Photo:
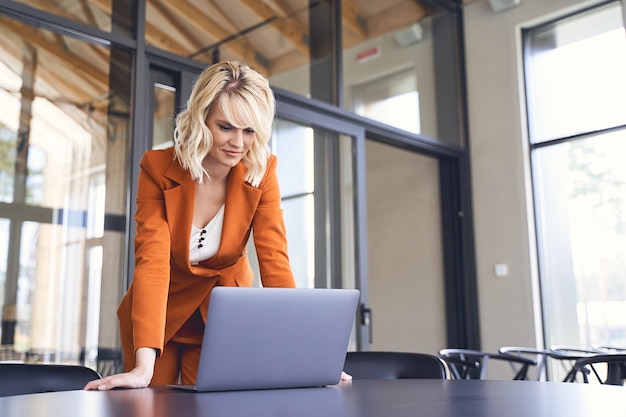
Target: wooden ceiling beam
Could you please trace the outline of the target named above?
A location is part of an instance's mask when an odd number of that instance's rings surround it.
[[[50,54],[56,58],[72,72],[78,74],[85,79],[96,85],[97,90],[102,90],[108,88],[108,73],[100,69],[100,68],[88,61],[79,57],[72,52],[56,42],[52,42],[42,35],[40,31],[33,28],[27,28],[13,20],[6,20],[4,25],[16,33],[19,37],[28,42],[41,49],[41,51]]]
[[[176,41],[157,26],[150,22],[146,22],[146,29],[145,38],[147,43],[161,49],[183,55],[190,53],[190,50],[180,43]],[[111,9],[111,0],[90,0],[91,4],[99,8],[104,13],[110,16],[112,12]]]
[[[48,101],[62,110],[71,118],[85,128],[96,135],[105,132],[106,120],[106,98],[104,103],[94,103],[93,92],[86,92],[79,83],[69,82],[67,75],[50,69],[45,61],[37,69],[38,89],[43,91],[36,91],[34,95]],[[21,51],[23,47],[22,35],[11,31],[5,31],[0,39],[0,51],[11,56],[18,61],[22,60],[22,56],[15,56],[16,50],[8,45],[10,41]],[[92,124],[88,126],[84,123],[87,118],[76,115],[77,110],[85,114]],[[66,111],[66,106],[70,106],[75,110]],[[19,94],[18,90],[9,92],[13,94]]]
[[[219,42],[232,36],[232,32],[228,31],[220,24],[208,16],[201,10],[186,0],[164,0],[166,5],[172,12],[177,14],[185,21],[192,25],[209,40],[214,44],[218,44]],[[254,49],[249,43],[242,39],[233,39],[223,45],[244,60],[249,63],[266,68],[267,64],[264,59],[261,59],[262,54]],[[195,52],[202,49],[208,45],[202,45],[197,48]]]
[[[184,56],[190,54],[191,50],[172,38],[171,36],[156,25],[146,22],[146,32],[145,37],[147,43],[158,48]]]
[[[374,38],[383,35],[412,24],[423,19],[429,15],[429,11],[427,7],[417,2],[410,1],[404,3],[404,7],[390,7],[381,11],[375,15],[368,18],[367,23],[369,37]]]
[[[363,17],[357,5],[356,5],[350,0],[343,0],[341,6],[342,20],[343,24],[353,32],[359,36],[363,39],[368,39],[368,33],[367,22]]]
[[[161,0],[151,0],[150,5],[161,15],[163,19],[167,20],[170,25],[178,32],[178,37],[179,37],[190,46],[186,50],[198,50],[203,46],[192,36],[190,32],[182,22],[187,22],[188,16],[186,16],[182,19],[171,19],[171,13],[177,13],[177,8],[169,1],[162,2]],[[154,22],[152,27],[156,26]],[[173,33],[169,35],[172,37]]]
[[[97,21],[93,12],[91,8],[91,4],[90,0],[79,0],[80,6],[85,16],[87,23],[93,26],[97,27]]]
[[[309,55],[309,38],[308,34],[299,29],[294,21],[287,17],[282,17],[278,16],[273,9],[261,1],[257,0],[239,0],[246,6],[263,20],[268,20],[272,19],[269,24],[276,29],[287,39],[292,42],[297,49],[308,57]]]

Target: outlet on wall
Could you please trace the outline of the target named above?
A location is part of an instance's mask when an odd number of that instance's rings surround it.
[[[508,276],[509,271],[508,270],[508,265],[505,263],[499,263],[494,266],[494,272],[497,278],[498,277],[504,277]]]

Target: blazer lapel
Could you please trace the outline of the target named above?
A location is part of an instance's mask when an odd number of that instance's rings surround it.
[[[249,235],[254,215],[261,196],[261,190],[245,182],[244,177],[246,169],[241,163],[232,168],[228,179],[221,241],[217,254],[211,260],[212,265],[230,265],[233,261],[233,255],[245,251],[245,242],[241,240]],[[190,265],[189,258],[189,248],[190,234],[193,216],[193,204],[195,193],[195,184],[188,172],[184,171],[174,160],[163,175],[172,182],[171,187],[164,190],[164,196],[171,236],[173,259],[180,261],[179,268],[202,275],[210,272]]]
[[[245,250],[245,242],[242,242],[242,238],[249,235],[253,218],[261,196],[261,190],[252,186],[244,181],[244,177],[246,168],[240,163],[232,169],[228,179],[222,235],[220,247],[216,256],[218,259],[222,255],[231,256],[239,250]]]
[[[191,226],[193,217],[193,206],[195,190],[195,184],[189,173],[182,169],[178,162],[173,161],[164,174],[165,177],[172,181],[171,188],[164,190],[164,196],[166,209],[170,230],[172,246],[171,250],[174,260],[187,260],[184,265],[180,264],[178,266],[186,270],[190,271],[189,254],[189,246]]]

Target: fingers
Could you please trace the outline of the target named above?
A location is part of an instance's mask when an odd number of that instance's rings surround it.
[[[84,390],[104,390],[112,388],[111,386],[107,388],[106,379],[107,378],[101,378],[103,379],[99,379],[88,382],[84,388]]]
[[[109,390],[115,388],[142,388],[147,386],[149,382],[142,379],[131,373],[122,373],[89,382],[84,388],[86,390],[101,390],[99,391]]]
[[[350,381],[352,380],[352,376],[342,371],[341,377],[341,381]]]
[[[131,388],[126,381],[125,374],[119,374],[108,377],[92,381],[91,381],[83,388],[86,390],[98,390],[102,391],[104,390],[108,390],[119,387],[126,387]]]

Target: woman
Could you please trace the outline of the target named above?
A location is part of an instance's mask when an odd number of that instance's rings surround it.
[[[268,144],[275,112],[275,100],[267,79],[247,66],[233,62],[221,62],[208,67],[195,82],[187,107],[176,119],[175,147],[163,150],[146,151],[141,161],[137,195],[135,254],[136,263],[133,281],[118,310],[125,372],[91,382],[84,388],[105,390],[117,387],[137,388],[155,385],[195,383],[201,342],[211,290],[214,286],[252,286],[253,274],[247,257],[246,245],[252,229],[263,286],[296,287],[288,259],[286,235],[282,214],[275,156],[271,155]]]

